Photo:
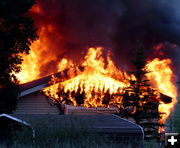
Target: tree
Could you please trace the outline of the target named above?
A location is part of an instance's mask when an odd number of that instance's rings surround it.
[[[122,117],[131,117],[135,122],[143,127],[145,134],[145,138],[148,139],[155,139],[159,140],[160,136],[159,132],[158,131],[160,126],[163,126],[163,124],[160,124],[159,121],[160,118],[162,113],[159,113],[158,110],[159,101],[157,99],[156,91],[151,88],[148,82],[150,81],[146,79],[146,74],[150,72],[145,68],[146,62],[146,57],[144,56],[143,45],[140,45],[140,46],[136,53],[135,58],[132,62],[134,66],[134,71],[129,73],[134,74],[134,75],[136,79],[134,80],[129,80],[130,84],[130,87],[126,88],[125,87],[125,92],[123,95],[123,102],[121,110],[120,108],[120,113]]]
[[[35,3],[34,0],[0,0],[0,113],[10,113],[15,109],[17,100],[18,92],[18,82],[13,72],[19,72],[21,69],[20,65],[22,62],[22,58],[21,54],[26,53],[24,54],[28,54],[30,49],[29,47],[33,41],[37,39],[37,33],[36,35],[37,28],[35,28],[33,19],[27,15],[28,11],[33,5]]]

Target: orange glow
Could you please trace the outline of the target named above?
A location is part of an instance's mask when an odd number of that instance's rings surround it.
[[[129,76],[126,72],[124,72],[116,67],[114,63],[111,59],[109,53],[106,58],[107,64],[105,64],[105,60],[102,56],[102,47],[96,48],[89,48],[88,52],[84,59],[84,61],[81,65],[86,69],[82,72],[77,72],[79,76],[73,76],[74,72],[70,70],[68,74],[71,79],[65,81],[57,84],[58,78],[53,77],[50,83],[54,84],[49,87],[43,90],[47,95],[61,101],[63,100],[63,96],[58,96],[57,94],[60,89],[64,91],[65,93],[69,92],[70,95],[68,99],[72,101],[75,106],[77,105],[75,98],[70,94],[74,91],[76,94],[80,87],[80,93],[85,93],[84,106],[86,107],[90,107],[105,106],[102,102],[105,96],[105,93],[112,95],[108,105],[106,107],[114,104],[120,107],[122,98],[121,96],[124,92],[123,88],[130,86],[128,79],[132,79],[136,80],[134,75]],[[147,62],[146,68],[151,72],[147,74],[147,78],[151,81],[152,88],[168,96],[172,97],[172,102],[166,105],[163,101],[159,106],[159,111],[167,114],[162,115],[161,123],[164,123],[168,117],[177,101],[177,90],[174,84],[172,79],[174,75],[170,67],[171,61],[172,60],[168,59],[160,60],[156,58],[156,59]],[[39,56],[42,48],[43,51],[48,51],[48,48],[43,44],[41,40],[38,40],[32,44],[30,54],[23,57],[24,61],[22,65],[22,71],[18,74],[16,74],[19,79],[21,83],[23,83],[39,78],[40,71],[39,67],[42,65],[47,63],[49,59],[54,58],[52,57],[42,60]],[[63,58],[57,66],[58,71],[61,71],[67,68],[75,68],[76,66],[72,61],[65,58]],[[120,95],[114,95],[118,93]],[[43,30],[41,32],[43,35]],[[95,92],[94,94],[91,92]]]
[[[128,75],[127,73],[116,67],[110,56],[110,52],[105,59],[102,55],[103,47],[98,47],[96,48],[89,48],[86,56],[81,64],[85,68],[83,72],[81,72],[77,69],[76,73],[79,75],[75,76],[74,74],[74,70],[78,66],[71,60],[64,58],[52,69],[49,67],[45,67],[46,75],[54,73],[57,71],[62,71],[66,69],[66,68],[73,69],[68,71],[68,75],[70,79],[62,82],[57,83],[59,80],[54,75],[49,83],[53,84],[49,87],[44,89],[45,94],[53,98],[63,102],[63,96],[57,94],[61,89],[65,93],[69,93],[68,99],[72,102],[74,106],[77,106],[77,103],[73,95],[72,96],[73,92],[77,93],[80,88],[80,94],[84,93],[84,107],[94,107],[103,106],[108,107],[111,105],[116,105],[120,107],[122,99],[122,95],[124,92],[124,88],[130,86],[129,79],[136,79],[134,75]],[[38,26],[38,30],[39,40],[33,42],[30,48],[30,55],[22,55],[24,60],[21,66],[22,68],[21,72],[16,75],[19,80],[21,84],[40,78],[42,76],[46,76],[41,74],[42,71],[42,67],[52,61],[58,61],[58,56],[65,53],[65,49],[58,49],[63,47],[57,47],[54,42],[47,40],[50,39],[46,36],[52,35],[60,45],[63,37],[56,33],[56,26],[50,21],[46,24],[42,24]],[[174,76],[173,72],[170,67],[171,61],[170,59],[161,60],[157,58],[147,62],[146,68],[151,72],[146,75],[151,83],[151,87],[160,92],[168,96],[172,97],[172,102],[168,104],[163,103],[165,102],[160,102],[159,109],[160,112],[165,112],[166,114],[162,115],[160,122],[164,123],[170,114],[173,108],[177,101],[177,90],[175,85],[172,80]],[[30,11],[31,12],[41,15],[43,13],[41,9],[38,5],[34,5]],[[163,44],[158,44],[160,45],[155,46],[155,51],[161,56],[165,54],[160,50],[163,48]],[[108,105],[104,105],[103,101],[107,92],[111,95]],[[60,55],[55,55],[53,50],[58,48],[57,52]],[[177,46],[173,44],[174,48]]]
[[[63,96],[58,95],[59,90],[63,90],[65,93],[69,93],[68,99],[72,102],[74,106],[77,106],[77,102],[72,94],[80,91],[80,94],[84,93],[84,107],[94,107],[103,106],[108,107],[111,105],[121,106],[122,96],[121,96],[124,92],[124,88],[130,86],[129,79],[135,80],[135,75],[129,75],[116,67],[114,63],[111,59],[109,53],[106,58],[107,64],[105,64],[105,59],[102,55],[102,47],[96,48],[89,48],[89,49],[81,65],[85,68],[83,72],[77,70],[74,76],[74,69],[77,67],[72,61],[65,58],[62,59],[57,66],[58,71],[62,71],[66,69],[66,68],[73,69],[68,71],[68,75],[70,79],[63,81],[62,78],[59,82],[58,78],[54,77],[50,80],[51,86],[43,90],[48,96],[63,102]],[[150,80],[152,88],[168,96],[172,97],[172,102],[167,104],[161,101],[160,100],[159,111],[164,113],[159,123],[164,123],[168,117],[177,101],[177,90],[175,85],[172,79],[174,75],[170,67],[171,61],[170,59],[159,60],[157,57],[156,59],[147,62],[146,68],[151,72],[146,75],[149,80]],[[17,75],[20,79],[22,83],[30,81],[39,78],[39,69],[38,62],[39,64],[38,56],[40,51],[40,47],[43,47],[40,40],[32,43],[30,55],[24,56],[24,61],[22,65],[22,72]],[[109,93],[111,97],[107,105],[103,104],[103,100],[106,96],[104,94]],[[46,63],[46,61],[42,61],[40,64]],[[164,129],[160,129],[161,131]]]
[[[20,81],[20,83],[24,83],[40,78],[40,71],[43,71],[39,68],[41,68],[49,62],[52,61],[57,60],[58,57],[49,50],[52,48],[50,43],[49,42],[46,37],[46,33],[48,32],[52,32],[53,27],[49,24],[50,25],[42,26],[39,30],[39,40],[33,42],[31,46],[30,47],[30,54],[26,55],[22,55],[23,57],[23,61],[21,67],[22,69],[20,73],[16,74],[15,74]],[[54,69],[51,69],[45,68],[46,72],[46,74],[50,74],[53,73]],[[59,52],[62,53],[60,52],[64,50],[60,50]],[[59,39],[61,38],[60,36]],[[43,76],[45,76],[44,74]]]
[[[39,75],[38,59],[38,57],[37,50],[36,50],[39,46],[40,45],[40,41],[38,40],[39,41],[35,41],[30,48],[31,50],[30,49],[30,54],[28,55],[23,55],[23,62],[21,66],[22,69],[20,73],[15,74],[20,81],[20,83],[23,83],[31,81],[40,77],[38,77]]]
[[[57,33],[57,29],[52,22],[49,22],[45,24],[41,24],[41,21],[40,24],[35,24],[38,28],[37,35],[38,33],[39,38],[36,42],[35,40],[30,47],[30,54],[26,55],[22,55],[23,57],[23,61],[21,66],[22,68],[21,72],[17,74],[15,74],[18,78],[20,81],[20,83],[25,83],[39,78],[53,73],[57,70],[56,64],[53,68],[52,64],[51,67],[48,67],[47,64],[58,60],[58,55],[54,54],[54,50],[58,50],[58,54],[60,54],[64,53],[65,50],[60,48],[61,47],[56,47],[56,42],[61,43],[62,37],[61,35]],[[41,9],[40,5],[36,4],[29,11],[31,15],[31,13],[35,13],[35,15],[40,15],[44,12]],[[48,36],[53,36],[56,40],[54,44],[50,43],[53,41],[49,40]]]
[[[39,6],[40,5],[35,4],[37,5],[33,5],[33,6],[30,10],[30,12],[37,13],[37,14],[41,14],[42,12]]]
[[[127,72],[123,72],[115,66],[109,55],[107,57],[107,65],[105,65],[105,60],[102,56],[102,47],[95,48],[90,48],[82,64],[85,68],[84,72],[80,73],[75,77],[66,81],[56,84],[44,90],[47,95],[56,99],[60,99],[62,102],[63,97],[57,95],[59,89],[63,89],[66,94],[67,92],[72,93],[73,91],[77,92],[80,86],[80,93],[85,92],[85,96],[84,105],[86,107],[90,107],[105,106],[102,103],[105,93],[109,91],[110,95],[117,94],[123,94],[123,88],[130,86],[128,79],[135,79],[135,75],[128,76]],[[148,61],[147,68],[151,72],[147,74],[147,78],[152,81],[152,88],[168,96],[172,97],[172,102],[166,105],[162,100],[158,111],[167,113],[163,115],[161,121],[164,122],[168,117],[176,102],[177,92],[176,88],[172,81],[173,73],[169,65],[171,64],[170,59],[163,60],[155,59],[152,61]],[[59,64],[59,70],[63,70],[66,68],[73,67],[73,62],[66,59],[62,59],[62,60]],[[108,106],[112,104],[120,105],[121,103],[122,97],[116,95],[116,97],[112,97],[109,102]],[[70,94],[69,98],[73,103],[76,107],[77,104],[74,98]],[[94,96],[91,92],[95,92]],[[51,80],[54,81],[54,78]]]
[[[148,70],[151,71],[151,72],[147,74],[147,76],[152,83],[152,86],[157,90],[162,93],[167,95],[168,96],[172,97],[172,102],[167,104],[165,104],[162,102],[160,102],[159,109],[160,112],[162,112],[166,113],[162,115],[161,123],[162,121],[163,123],[167,119],[171,112],[174,106],[177,102],[177,90],[175,84],[174,84],[172,79],[174,76],[174,75],[170,67],[171,61],[172,60],[168,59],[161,60],[157,58],[153,59],[155,60],[150,61],[149,60],[147,65],[146,65]]]
[[[64,88],[64,92],[71,92],[75,91],[75,93],[77,93],[79,86],[80,88],[80,92],[85,92],[85,96],[84,105],[86,107],[91,107],[104,106],[102,102],[106,92],[109,91],[110,94],[122,93],[124,87],[130,85],[127,83],[128,75],[124,72],[122,72],[116,68],[113,62],[108,55],[107,59],[108,63],[106,68],[105,69],[104,59],[102,56],[102,49],[103,48],[100,47],[96,48],[90,48],[86,56],[85,55],[85,60],[82,64],[83,67],[85,67],[85,70],[77,76],[73,78],[55,85],[49,87],[44,90],[45,93],[51,97],[62,100],[64,98],[57,96],[58,88]],[[60,69],[63,70],[68,67],[65,66],[73,66],[72,62],[67,60],[68,59],[62,59],[62,60],[59,65]],[[115,97],[110,100],[110,104],[108,105],[115,103],[120,103],[122,98],[120,95],[119,97]],[[73,103],[76,107],[77,104],[74,98],[70,95],[69,98]],[[93,96],[92,92],[96,92]],[[54,81],[54,78],[51,80]]]

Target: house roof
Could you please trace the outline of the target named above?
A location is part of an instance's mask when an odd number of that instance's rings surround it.
[[[48,83],[51,79],[52,77],[52,75],[55,75],[57,77],[61,77],[61,72],[57,73],[44,77],[43,77],[39,79],[34,80],[23,84],[20,86],[20,91],[22,91],[35,87],[39,85]]]
[[[46,87],[50,86],[49,82],[51,79],[53,75],[58,78],[61,78],[66,79],[70,78],[68,74],[68,73],[70,69],[64,69],[66,70],[56,73],[52,74],[36,80],[33,80],[33,81],[22,84],[21,83],[20,90],[21,92],[19,97],[21,97],[37,91],[41,90]],[[170,103],[172,102],[172,98],[164,94],[160,93],[161,97],[160,95],[160,100],[164,102],[165,103]],[[77,68],[81,71],[85,70],[84,69],[84,67],[80,66]],[[77,75],[77,71],[76,69],[74,70],[75,76]]]
[[[37,91],[42,89],[48,86],[49,86],[49,82],[51,79],[53,75],[58,78],[61,78],[66,79],[70,78],[68,74],[68,72],[71,70],[69,69],[64,69],[66,70],[57,73],[51,74],[51,75],[40,78],[41,79],[33,80],[33,81],[22,84],[21,84],[20,88],[21,94],[20,92],[20,97],[24,96]],[[80,66],[77,68],[81,71],[85,70],[84,69],[84,67]],[[74,72],[76,76],[77,73],[77,70],[75,68]]]

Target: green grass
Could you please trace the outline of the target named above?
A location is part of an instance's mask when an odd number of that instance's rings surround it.
[[[135,148],[130,143],[132,142],[130,141],[129,140],[129,144],[125,144],[111,141],[106,137],[95,134],[93,130],[90,131],[87,124],[83,122],[77,118],[73,116],[70,116],[68,120],[64,121],[57,121],[53,118],[49,117],[45,120],[31,121],[31,122],[34,127],[36,131],[36,137],[34,140],[34,145],[33,143],[27,135],[27,131],[25,130],[21,132],[17,132],[16,139],[12,145],[10,147],[17,148],[69,148],[117,148]],[[158,143],[150,142],[144,142],[144,145],[139,147],[148,148],[161,148]],[[0,148],[6,148],[6,145],[0,144]],[[77,129],[77,125],[79,125],[78,127]]]

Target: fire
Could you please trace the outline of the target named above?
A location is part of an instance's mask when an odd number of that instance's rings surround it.
[[[57,83],[58,78],[53,77],[50,83],[54,84],[49,87],[43,90],[47,95],[56,99],[60,101],[64,102],[63,97],[67,96],[70,101],[76,106],[78,102],[75,98],[75,93],[84,94],[84,98],[83,102],[85,107],[110,106],[108,105],[114,104],[119,107],[121,105],[122,95],[124,91],[124,88],[130,85],[128,80],[131,79],[135,80],[135,75],[128,75],[127,73],[116,67],[110,56],[110,52],[107,56],[105,60],[102,55],[102,47],[96,48],[89,48],[88,52],[84,59],[81,65],[85,68],[83,72],[78,72],[78,76],[74,76],[74,70],[77,66],[72,61],[65,58],[61,60],[56,68],[59,72],[67,68],[71,69],[69,75],[71,79]],[[52,47],[52,44],[47,40],[49,35],[53,35],[56,39],[60,43],[63,37],[56,33],[56,26],[54,26],[49,22],[46,24],[42,24],[38,26],[39,40],[33,42],[30,48],[30,55],[22,55],[24,60],[21,66],[22,68],[21,72],[15,75],[19,78],[21,83],[24,83],[40,78],[40,76],[46,76],[41,74],[43,65],[45,65],[51,61],[58,61],[58,54],[57,56],[51,53],[51,48],[55,49],[56,47]],[[173,72],[170,67],[171,61],[170,59],[161,60],[157,58],[151,61],[148,61],[146,67],[151,72],[146,75],[150,81],[153,88],[158,91],[172,98],[172,102],[167,104],[160,102],[159,109],[160,112],[166,112],[162,117],[161,122],[165,122],[177,101],[177,90],[175,85],[172,79],[174,76]],[[34,5],[30,11],[40,16],[43,13],[39,5]],[[165,54],[160,50],[163,48],[163,44],[160,44],[154,47],[156,51],[161,55]],[[45,75],[50,74],[56,72],[54,67],[51,69],[46,70]],[[63,54],[65,49],[58,49],[59,54]],[[107,98],[109,99],[105,106],[103,100]],[[61,94],[59,94],[59,90],[61,90]]]
[[[151,80],[153,87],[160,92],[169,96],[172,98],[172,102],[167,104],[162,103],[164,102],[159,102],[161,103],[159,106],[159,111],[164,113],[166,113],[162,115],[162,117],[161,121],[163,122],[167,119],[171,112],[173,108],[177,101],[177,90],[175,84],[174,85],[172,78],[173,80],[174,75],[170,67],[171,63],[172,63],[170,59],[167,59],[161,60],[157,58],[153,59],[155,60],[149,61],[148,60],[147,69],[151,72],[147,74],[148,79]]]
[[[48,71],[46,67],[44,71],[43,67],[43,66],[49,63],[49,62],[56,61],[58,57],[52,53],[51,52],[51,48],[50,44],[47,40],[46,37],[46,33],[52,31],[52,29],[51,25],[45,25],[47,26],[42,26],[39,30],[39,40],[36,41],[32,43],[32,44],[30,47],[30,54],[26,55],[22,55],[23,57],[23,61],[21,67],[22,69],[20,73],[16,74],[21,83],[25,83],[39,78],[48,74],[54,73],[53,72],[54,69],[48,69]],[[40,71],[41,72],[42,72],[45,71],[45,75],[41,75]]]
[[[107,59],[107,66],[105,69],[105,64],[104,59],[102,56],[102,49],[103,48],[99,47],[97,48],[90,48],[86,56],[85,55],[85,60],[82,64],[83,67],[85,67],[85,70],[76,77],[60,83],[58,84],[53,85],[50,87],[45,89],[44,92],[48,95],[61,101],[63,100],[63,96],[58,96],[57,94],[59,90],[60,89],[64,91],[64,93],[69,93],[69,100],[71,100],[76,107],[77,103],[74,97],[73,98],[73,93],[77,93],[79,90],[80,94],[84,93],[85,94],[84,99],[84,106],[87,107],[91,107],[104,106],[103,101],[104,96],[108,91],[111,95],[119,93],[122,94],[123,90],[123,88],[129,86],[127,79],[131,77],[126,74],[127,73],[120,71],[122,70],[117,69],[110,57],[108,54]],[[65,65],[71,66],[69,65],[73,66],[71,60],[68,65],[68,59],[63,59],[58,65],[62,68],[58,68],[61,70],[65,69]],[[122,97],[120,96],[118,97],[112,97],[108,105],[115,103],[120,104],[121,102]]]
[[[84,107],[90,107],[105,106],[102,101],[108,96],[105,96],[106,92],[110,94],[110,99],[108,103],[108,106],[112,104],[116,104],[116,105],[120,106],[122,98],[121,95],[124,91],[123,88],[130,86],[128,79],[135,79],[134,75],[129,76],[127,73],[117,68],[111,59],[109,53],[106,59],[107,61],[107,65],[105,64],[105,60],[102,56],[102,47],[97,48],[90,48],[82,64],[85,68],[84,72],[78,74],[80,75],[68,80],[60,83],[55,84],[56,82],[55,78],[51,79],[54,85],[45,89],[44,91],[47,95],[56,99],[63,102],[63,96],[68,94],[67,100],[68,98],[76,107],[77,103],[74,94],[81,93],[79,94],[84,94]],[[161,101],[159,107],[159,111],[164,113],[160,122],[164,123],[174,106],[177,101],[176,99],[177,95],[177,91],[172,79],[174,75],[170,67],[171,61],[172,60],[168,59],[160,60],[156,58],[156,59],[147,62],[146,69],[152,72],[147,74],[147,78],[150,80],[152,88],[159,92],[171,97],[173,102],[166,104]],[[66,59],[62,59],[62,60],[59,64],[59,71],[75,66],[72,62]],[[59,91],[64,92],[58,95]],[[114,95],[119,93],[120,95]]]
[[[37,31],[39,38],[36,42],[35,40],[30,47],[30,54],[26,55],[20,55],[23,57],[23,61],[21,67],[22,68],[20,73],[16,74],[15,74],[20,81],[21,84],[24,83],[31,81],[50,74],[55,72],[53,71],[57,70],[55,69],[56,65],[55,61],[58,61],[58,56],[64,53],[65,50],[58,47],[58,43],[61,43],[62,38],[61,34],[58,34],[57,31],[58,28],[51,22],[49,21],[48,23],[44,24],[40,22],[35,22],[35,24],[38,28],[38,31]],[[36,4],[31,8],[29,12],[33,14],[33,18],[34,17],[38,16],[39,18],[41,16],[43,12],[39,4]],[[53,36],[53,44],[50,42],[52,42],[49,38],[49,36]],[[55,55],[53,51],[57,50],[59,55]],[[51,64],[51,68],[47,69],[48,65],[49,65]],[[53,67],[51,63],[55,66]]]
[[[79,94],[84,94],[84,98],[83,102],[85,107],[93,107],[104,106],[108,107],[115,104],[120,107],[122,99],[122,95],[124,91],[124,88],[129,86],[129,79],[135,79],[135,75],[129,75],[116,67],[110,56],[110,52],[107,56],[105,60],[102,55],[102,47],[96,48],[89,48],[88,52],[84,59],[81,65],[85,68],[83,72],[79,72],[77,76],[73,77],[74,71],[70,71],[69,76],[74,78],[58,83],[57,84],[58,78],[53,77],[50,83],[54,84],[44,90],[45,94],[60,101],[64,102],[63,97],[68,94],[68,98],[75,106],[78,105],[77,101],[74,94],[81,93]],[[150,81],[153,88],[158,91],[172,98],[172,102],[167,104],[161,101],[159,107],[159,111],[164,113],[160,122],[163,124],[170,114],[173,108],[177,101],[177,92],[176,87],[172,79],[174,76],[173,72],[170,67],[171,61],[170,59],[161,60],[157,58],[151,61],[148,61],[146,67],[151,72],[146,75]],[[43,62],[39,56],[41,53],[41,49],[46,52],[48,49],[44,43],[41,36],[41,40],[38,40],[32,44],[30,54],[23,57],[22,71],[16,75],[19,79],[21,83],[29,82],[40,77],[40,65],[46,64],[52,58],[56,59],[56,57],[47,58]],[[63,58],[59,63],[57,67],[58,71],[61,71],[67,68],[73,68],[78,67],[72,61],[65,58]],[[108,102],[104,105],[103,100],[109,96]],[[59,90],[64,93],[58,95]],[[43,28],[40,35],[43,36]],[[50,31],[53,28],[49,27]],[[105,95],[110,93],[110,96]]]
[[[40,40],[39,40],[37,41],[36,41],[31,45],[30,50],[30,54],[28,55],[23,55],[23,62],[21,66],[21,70],[22,69],[20,73],[15,74],[20,81],[20,83],[23,83],[31,81],[35,79],[39,78],[39,74],[38,59],[37,48],[38,48],[40,44]]]

